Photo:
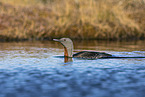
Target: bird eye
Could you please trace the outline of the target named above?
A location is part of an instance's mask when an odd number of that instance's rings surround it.
[[[66,41],[66,39],[63,40]]]

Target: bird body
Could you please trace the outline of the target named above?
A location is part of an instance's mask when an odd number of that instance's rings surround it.
[[[67,57],[83,58],[88,59],[92,59],[103,58],[110,57],[113,55],[102,52],[88,51],[83,51],[73,54],[73,43],[71,39],[69,38],[62,38],[60,39],[54,39],[52,40],[57,41],[61,43],[64,47],[64,56]]]
[[[112,56],[113,55],[102,52],[99,52],[87,51],[83,51],[73,54],[73,57],[80,58],[93,59],[100,58],[104,58]]]

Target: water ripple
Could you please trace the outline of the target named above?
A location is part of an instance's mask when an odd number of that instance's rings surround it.
[[[11,50],[1,50],[0,61],[0,97],[33,97],[31,96],[38,97],[96,97],[96,95],[99,97],[123,97],[121,96],[130,97],[142,97],[145,95],[144,90],[145,92],[145,59],[108,59],[86,60],[78,59],[74,58],[72,62],[64,63],[64,58],[57,58],[52,56],[57,55],[62,55],[63,51],[60,49],[49,48],[29,47],[31,48],[22,47],[20,48],[16,47]],[[145,55],[145,51],[127,51],[123,52],[111,51],[109,52],[118,55],[129,55],[138,56]]]

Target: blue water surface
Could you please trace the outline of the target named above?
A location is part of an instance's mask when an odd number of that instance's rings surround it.
[[[54,57],[57,55],[63,55],[63,47],[56,43],[51,42],[47,42],[41,43],[42,42],[32,43],[27,43],[24,42],[20,43],[0,43],[1,47],[0,48],[0,97],[144,97],[145,93],[145,59],[134,58],[130,59],[103,59],[91,60],[79,59],[73,58],[72,61],[65,63],[63,58]],[[145,56],[145,51],[144,46],[135,43],[115,44],[111,47],[107,45],[108,43],[102,45],[93,43],[95,44],[90,45],[90,46],[82,44],[76,47],[76,50],[87,49],[95,50],[99,50],[107,52],[107,53],[119,56]]]

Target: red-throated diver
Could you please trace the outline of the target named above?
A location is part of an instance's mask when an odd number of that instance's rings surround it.
[[[57,41],[61,43],[64,47],[64,56],[67,57],[73,57],[80,58],[93,59],[102,58],[111,57],[112,55],[102,52],[87,51],[83,51],[73,54],[73,43],[71,39],[69,38],[62,38],[60,39],[54,39],[52,40]]]

